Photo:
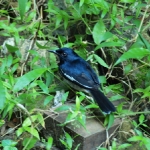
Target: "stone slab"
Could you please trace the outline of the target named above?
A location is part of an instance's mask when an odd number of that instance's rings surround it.
[[[64,130],[67,132],[72,136],[70,137],[74,137],[73,150],[79,143],[80,145],[80,146],[78,150],[96,150],[96,149],[102,142],[106,141],[106,130],[98,120],[93,118],[87,118],[86,125],[86,131],[83,127],[77,128],[76,129],[73,125],[69,124],[64,127],[64,129],[63,131],[63,127],[59,126],[59,124],[63,123],[65,121],[67,114],[68,113],[61,113],[58,115],[52,115],[51,117],[49,112],[45,112],[46,116],[50,116],[45,121],[46,128],[44,132],[45,135],[50,135],[52,136],[57,147],[63,149],[63,148],[60,141],[59,140],[62,136],[63,134],[64,136]],[[118,119],[117,118],[114,122],[113,126],[108,130],[109,135],[112,134],[117,127],[120,123],[120,120]]]

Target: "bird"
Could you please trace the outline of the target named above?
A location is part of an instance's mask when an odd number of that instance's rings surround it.
[[[93,98],[97,103],[99,106],[99,107],[104,114],[109,114],[116,111],[116,109],[109,99],[107,98],[99,88],[100,88],[100,83],[97,75],[89,63],[82,58],[74,51],[70,48],[64,47],[56,50],[47,50],[52,53],[53,53],[58,56],[59,60],[59,61],[58,65],[60,74],[70,83],[72,83],[68,85],[73,85],[72,87],[78,90],[78,89],[84,91],[88,92]]]

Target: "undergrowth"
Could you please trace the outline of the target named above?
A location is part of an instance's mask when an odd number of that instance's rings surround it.
[[[0,33],[2,40],[1,46],[0,69],[0,110],[1,114],[0,123],[1,130],[0,147],[6,150],[10,149],[15,150],[20,148],[25,150],[34,148],[36,143],[40,142],[44,149],[50,150],[55,144],[52,136],[45,137],[41,137],[41,128],[45,128],[45,121],[44,112],[49,111],[51,115],[61,113],[63,110],[68,112],[66,119],[60,126],[63,127],[70,123],[75,127],[83,127],[86,131],[86,119],[98,117],[92,112],[99,111],[98,106],[84,93],[80,92],[75,92],[68,86],[66,86],[58,74],[57,58],[52,54],[50,54],[46,51],[56,49],[59,47],[71,47],[83,58],[89,62],[99,75],[103,91],[106,95],[110,95],[109,99],[112,101],[122,100],[117,103],[117,112],[105,117],[103,124],[108,130],[111,126],[116,118],[120,118],[119,131],[115,130],[112,135],[113,139],[110,141],[108,136],[106,141],[97,147],[97,150],[107,150],[105,149],[119,150],[133,147],[135,142],[141,148],[145,145],[145,149],[149,149],[149,127],[148,123],[149,119],[150,80],[150,54],[149,33],[149,2],[142,0],[137,1],[133,0],[108,1],[100,0],[84,0],[76,1],[72,0],[58,1],[49,0],[40,2],[24,0],[15,1],[0,1],[0,14],[1,18],[0,25]],[[73,146],[74,137],[64,131],[59,140],[62,145],[68,150],[80,148],[80,144]],[[119,140],[119,135],[122,125],[126,120],[130,120],[131,127],[129,131],[123,131],[127,136],[124,141]],[[57,90],[60,97],[62,105],[56,109],[52,109],[53,102]],[[66,102],[70,97],[70,93],[75,93],[74,104],[68,106]],[[86,104],[85,99],[88,101]]]

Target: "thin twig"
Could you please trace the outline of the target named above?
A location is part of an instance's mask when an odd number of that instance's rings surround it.
[[[35,43],[38,33],[38,32],[40,28],[41,22],[41,18],[38,20],[40,20],[39,23],[39,25],[35,34],[32,40],[31,41],[30,46],[29,44],[29,49],[30,51],[33,47]],[[25,60],[21,67],[21,77],[23,75],[24,67],[28,61],[29,57],[29,53],[30,55],[29,51],[26,56]]]
[[[141,21],[140,26],[139,25],[137,36],[136,34],[135,38],[134,38],[130,41],[134,41],[134,43],[137,39],[139,35],[139,33],[141,30],[142,26],[144,22],[144,20],[146,16],[146,14],[150,6],[150,5],[147,5],[143,16]]]

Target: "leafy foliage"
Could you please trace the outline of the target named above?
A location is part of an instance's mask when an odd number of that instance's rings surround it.
[[[135,135],[129,138],[126,143],[118,146],[116,141],[112,141],[112,149],[124,149],[132,145],[127,142],[140,142],[140,146],[145,145],[148,150],[149,144],[149,138],[143,134],[142,126],[149,128],[146,124],[146,118],[145,114],[149,113],[148,108],[150,93],[150,73],[149,69],[150,65],[150,47],[148,33],[149,24],[147,20],[149,20],[149,12],[148,10],[150,6],[148,1],[141,0],[137,1],[133,0],[122,0],[112,2],[108,0],[85,0],[75,1],[73,0],[59,1],[59,6],[55,1],[50,0],[45,4],[34,3],[26,0],[18,0],[17,5],[7,7],[7,2],[0,6],[4,7],[0,12],[2,19],[0,23],[0,35],[3,37],[12,37],[12,41],[5,41],[1,48],[2,55],[0,59],[0,110],[1,114],[0,127],[8,121],[12,119],[13,114],[18,111],[22,113],[21,122],[17,128],[16,134],[19,138],[25,135],[22,142],[23,149],[31,149],[37,141],[41,141],[38,125],[40,125],[44,128],[45,124],[42,112],[50,106],[54,97],[54,92],[64,88],[60,79],[57,75],[58,69],[56,56],[47,54],[43,55],[42,52],[48,49],[55,49],[58,47],[73,47],[78,54],[85,59],[90,62],[93,67],[99,75],[104,93],[111,95],[110,100],[115,101],[121,99],[125,100],[117,106],[117,113],[106,116],[104,123],[108,130],[114,122],[115,118],[120,117],[126,119],[126,116],[136,116],[136,114],[140,114],[138,121],[132,120]],[[96,104],[88,98],[82,92],[76,93],[75,104],[70,107],[65,104],[68,98],[70,93],[66,92],[61,98],[63,105],[55,110],[59,113],[64,110],[68,112],[65,122],[60,125],[64,126],[71,123],[77,127],[82,125],[86,130],[86,125],[87,113],[91,115],[93,111],[98,108]],[[59,141],[68,149],[72,149],[73,143],[73,139],[70,134],[64,131],[64,137]],[[2,141],[0,146],[5,149],[17,149],[17,144],[15,140],[8,139]],[[50,149],[53,144],[53,140],[50,136],[44,144],[46,149]],[[30,39],[25,55],[22,50],[22,46],[26,39]],[[47,43],[41,45],[39,40],[47,40]],[[84,99],[89,101],[85,104]],[[106,147],[101,148],[99,149],[106,149]],[[75,147],[78,149],[79,145]]]

